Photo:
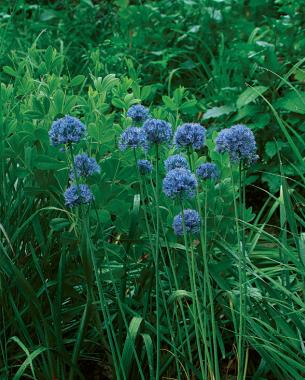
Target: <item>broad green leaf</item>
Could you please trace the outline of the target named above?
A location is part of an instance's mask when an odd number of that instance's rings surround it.
[[[222,106],[220,107],[214,107],[205,112],[205,113],[203,116],[203,120],[206,120],[212,118],[216,118],[220,117],[224,115],[227,115],[235,111],[235,107],[231,106]]]
[[[239,96],[236,104],[238,109],[239,109],[255,100],[269,88],[265,86],[255,86],[253,87],[248,88]]]
[[[112,104],[116,107],[120,109],[125,109],[127,108],[126,103],[122,100],[118,98],[113,98],[112,100]]]
[[[44,155],[37,155],[37,156],[34,163],[33,164],[34,167],[41,170],[57,170],[63,168],[67,165],[66,162],[60,161],[50,156]]]
[[[279,99],[275,104],[277,108],[281,108],[288,111],[294,112],[300,114],[305,114],[305,92],[296,92],[292,91],[287,94],[282,98]]]
[[[71,80],[70,85],[71,87],[80,85],[84,82],[85,78],[85,76],[83,75],[78,75],[76,76]]]
[[[178,108],[177,104],[169,97],[167,96],[162,96],[162,99],[166,107],[173,111],[177,110]]]

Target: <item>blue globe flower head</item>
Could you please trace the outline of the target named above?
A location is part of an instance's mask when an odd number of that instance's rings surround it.
[[[197,123],[185,123],[178,127],[175,133],[174,137],[174,141],[175,145],[179,148],[191,148],[197,150],[203,147],[205,143],[206,135],[206,129],[201,125]]]
[[[146,143],[146,139],[142,129],[137,127],[131,126],[126,129],[122,134],[120,138],[119,145],[119,149],[123,151],[127,149],[128,148],[132,148],[145,147]]]
[[[100,167],[97,163],[95,159],[90,157],[86,154],[83,153],[76,156],[75,155],[74,161],[74,165],[76,173],[78,178],[81,177],[88,177],[96,173],[100,173]],[[75,178],[75,174],[73,169],[71,169],[70,174],[70,179],[74,180]]]
[[[150,161],[146,160],[142,159],[144,160],[138,160],[137,163],[139,171],[141,175],[146,175],[152,172],[153,167]]]
[[[71,208],[83,204],[87,204],[91,203],[94,199],[94,197],[88,185],[84,184],[75,185],[75,184],[67,188],[64,194],[65,204],[66,206]]]
[[[53,122],[51,128],[49,132],[50,141],[53,146],[57,146],[63,144],[78,143],[81,139],[85,137],[86,133],[86,126],[78,119],[74,117],[68,115],[64,117],[57,120]]]
[[[222,130],[218,135],[215,141],[216,145],[216,151],[220,153],[228,152],[229,156],[231,162],[236,164],[242,161],[248,165],[254,162],[258,159],[256,143],[254,135],[252,131],[244,125],[240,124],[239,125],[235,125],[230,128]]]
[[[171,124],[163,120],[159,119],[147,119],[143,126],[143,130],[146,136],[147,141],[150,145],[157,144],[165,143],[169,143],[172,137],[172,129]]]
[[[214,163],[204,163],[199,166],[196,171],[197,177],[203,180],[207,180],[209,179],[215,181],[217,181],[220,177],[220,172],[218,166]]]
[[[178,154],[168,157],[164,164],[165,164],[165,168],[167,172],[173,169],[178,168],[182,168],[189,169],[189,166],[187,161],[186,158],[179,154]]]
[[[149,110],[145,107],[143,105],[137,104],[130,107],[127,112],[127,116],[131,118],[132,118],[133,121],[138,123],[140,122],[144,122],[149,116]]]
[[[193,198],[196,192],[197,182],[195,175],[189,170],[184,168],[177,168],[169,171],[166,175],[163,181],[163,190],[165,194],[169,197],[173,199],[178,199]]]
[[[184,228],[186,233],[195,234],[197,234],[200,230],[201,221],[199,213],[197,211],[190,209],[185,209],[183,213],[181,212],[177,215],[174,218],[173,223],[173,227],[175,234],[180,236],[184,235]],[[183,218],[184,220],[184,227],[183,225]]]

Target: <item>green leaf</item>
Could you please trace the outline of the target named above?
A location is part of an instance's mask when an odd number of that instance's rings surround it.
[[[136,231],[139,220],[140,204],[140,196],[141,195],[138,194],[134,195],[133,207],[131,212],[130,215],[129,235],[129,240],[132,240],[136,238]]]
[[[55,94],[54,97],[55,112],[58,114],[62,113],[63,112],[64,100],[65,97],[64,92],[60,89],[58,89]]]
[[[4,66],[3,69],[4,72],[9,75],[14,77],[18,77],[18,74],[12,67],[8,66]]]
[[[183,103],[180,107],[181,112],[185,112],[186,113],[192,110],[196,107],[197,103],[197,100],[196,99],[192,99],[192,100],[187,101]]]
[[[183,289],[179,289],[172,292],[168,299],[168,304],[170,304],[179,299],[184,298],[188,298],[192,299],[193,297],[192,293]]]
[[[96,212],[92,210],[91,212],[91,216],[96,220],[98,216],[98,221],[103,224],[106,224],[110,222],[111,220],[111,216],[108,210],[104,209],[102,210],[97,210],[97,214],[96,216]]]
[[[34,368],[33,361],[35,358],[43,352],[47,350],[47,348],[41,347],[37,348],[36,350],[31,353],[29,351],[26,347],[21,341],[18,337],[15,336],[10,339],[16,342],[22,350],[26,353],[27,357],[25,361],[21,364],[18,370],[13,378],[13,380],[18,380],[22,378],[24,373],[28,366],[30,366],[33,374],[35,378]]]
[[[56,170],[64,168],[67,165],[65,164],[67,163],[56,160],[56,159],[46,155],[37,155],[36,159],[33,165],[36,168],[42,170]]]
[[[239,96],[236,104],[238,109],[242,108],[244,106],[252,102],[256,99],[268,89],[268,87],[264,86],[254,86],[256,87],[252,87],[248,88]]]
[[[78,75],[76,76],[71,80],[70,85],[72,87],[80,85],[84,82],[85,78],[85,76],[83,75]]]
[[[300,234],[299,242],[300,252],[300,257],[303,264],[305,267],[305,233],[303,232],[301,233]]]
[[[271,158],[275,156],[277,152],[277,148],[275,142],[269,141],[268,141],[265,146],[265,151],[267,155]]]
[[[57,17],[57,12],[51,9],[46,9],[41,13],[40,20],[45,22],[46,21],[52,20],[53,19]]]
[[[54,218],[52,219],[51,219],[49,224],[51,229],[57,232],[63,230],[64,228],[69,226],[70,224],[69,220],[65,218]]]
[[[299,68],[296,68],[296,69],[294,73],[296,80],[300,81],[304,81],[305,79],[305,71]]]
[[[113,98],[112,100],[112,104],[116,107],[120,109],[126,109],[127,107],[124,101],[118,98]]]
[[[139,317],[133,317],[130,323],[128,330],[128,332],[124,346],[122,356],[122,363],[124,370],[124,371],[128,375],[131,369],[133,357],[136,352],[135,345],[137,336],[139,335],[143,321],[143,318]]]
[[[144,100],[148,98],[151,93],[151,89],[152,90],[151,86],[144,86],[141,90],[141,99]]]
[[[205,112],[205,113],[203,116],[203,120],[206,120],[212,118],[217,118],[231,113],[235,111],[235,107],[234,106],[230,106],[226,105],[224,106],[218,107],[214,107]]]
[[[170,97],[166,96],[162,96],[162,99],[166,107],[170,109],[172,111],[174,111],[178,109],[178,106],[176,104]]]
[[[296,92],[292,91],[294,92],[290,92],[276,102],[276,106],[285,110],[293,112],[300,114],[305,114],[305,92]]]
[[[91,0],[81,0],[81,3],[86,5],[92,8],[94,8],[94,5]]]

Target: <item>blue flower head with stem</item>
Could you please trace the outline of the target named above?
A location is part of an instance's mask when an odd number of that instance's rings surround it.
[[[121,135],[119,142],[119,149],[123,151],[127,149],[128,148],[137,148],[141,147],[145,148],[146,144],[146,140],[145,135],[143,132],[142,128],[131,126],[126,129]]]
[[[185,123],[178,127],[175,133],[174,138],[174,142],[177,148],[184,148],[197,150],[203,147],[205,143],[206,135],[206,130],[201,124],[197,123]]]
[[[86,126],[78,119],[72,116],[68,115],[64,117],[57,120],[52,123],[51,128],[49,132],[50,141],[53,146],[57,146],[63,144],[69,144],[81,142],[79,141],[84,138],[86,134]]]
[[[258,159],[256,143],[255,138],[253,132],[249,128],[241,124],[239,124],[227,129],[223,129],[218,135],[215,141],[216,145],[216,151],[220,153],[228,152],[230,160],[233,164],[237,164],[243,162],[248,165],[252,164]]]
[[[66,190],[64,194],[65,204],[66,206],[71,208],[83,204],[87,204],[91,203],[94,199],[94,197],[88,185],[84,184],[80,184],[78,185],[74,184],[69,187]]]
[[[173,222],[173,228],[176,235],[180,236],[184,235],[184,227],[185,229],[185,233],[190,234],[196,234],[200,231],[201,219],[199,214],[196,210],[190,209],[185,209],[182,215],[182,212],[175,216]],[[183,218],[184,220],[184,225],[183,222]]]
[[[210,162],[202,164],[197,168],[196,173],[198,178],[202,180],[210,180],[217,181],[220,177],[220,172],[218,166],[214,163],[208,163]]]
[[[174,155],[170,156],[169,156],[165,162],[164,161],[166,171],[168,172],[169,171],[176,168],[182,168],[189,169],[189,166],[187,161],[186,158],[179,154]]]
[[[148,119],[149,115],[149,111],[147,108],[140,104],[137,104],[130,107],[127,112],[127,116],[131,118],[135,123],[139,123],[143,122]]]
[[[150,161],[143,159],[137,161],[137,165],[139,170],[139,173],[142,175],[146,175],[152,172],[153,167]]]
[[[173,199],[177,199],[181,200],[187,198],[193,198],[196,192],[197,182],[195,175],[189,170],[184,168],[177,168],[169,171],[166,175],[163,181],[163,190],[165,194],[169,197]]]
[[[100,167],[97,163],[95,159],[90,157],[87,154],[83,153],[82,154],[78,154],[74,159],[74,168],[75,169],[71,169],[70,174],[70,179],[74,180],[75,179],[75,175],[74,170],[76,171],[77,178],[82,177],[88,177],[94,174],[96,174],[100,173]]]
[[[159,119],[147,119],[143,126],[143,130],[146,136],[147,141],[150,145],[166,143],[169,143],[172,137],[172,129],[171,124],[163,120]]]

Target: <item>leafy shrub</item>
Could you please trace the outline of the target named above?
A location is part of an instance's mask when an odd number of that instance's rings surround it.
[[[2,65],[11,66],[7,55],[11,55],[19,60],[24,56],[24,51],[32,46],[33,36],[37,36],[36,45],[43,49],[51,45],[61,49],[66,56],[66,62],[72,75],[87,75],[89,70],[94,76],[105,76],[113,72],[122,75],[127,71],[130,78],[143,85],[143,95],[149,91],[146,85],[151,85],[156,94],[155,103],[164,104],[171,112],[179,107],[183,112],[180,95],[172,91],[182,86],[194,94],[184,106],[192,108],[198,119],[212,130],[239,123],[246,123],[256,132],[262,161],[258,164],[256,176],[251,176],[248,180],[274,193],[279,191],[281,182],[276,151],[280,151],[284,165],[285,174],[294,177],[300,175],[294,167],[299,165],[295,152],[301,157],[304,153],[304,146],[299,142],[293,147],[287,139],[296,133],[299,141],[304,138],[303,118],[304,110],[304,99],[302,85],[304,79],[303,60],[304,41],[303,32],[304,16],[300,1],[278,1],[275,6],[272,1],[231,2],[227,1],[198,1],[180,0],[174,2],[167,0],[145,2],[120,0],[105,2],[86,0],[75,2],[39,2],[22,0],[15,3],[5,2],[1,5],[2,15]],[[274,109],[284,122],[283,127],[279,126]],[[194,95],[198,101],[194,109]],[[16,47],[14,54],[10,50],[12,46]],[[8,78],[2,74],[2,81]],[[264,170],[266,163],[270,169]]]

